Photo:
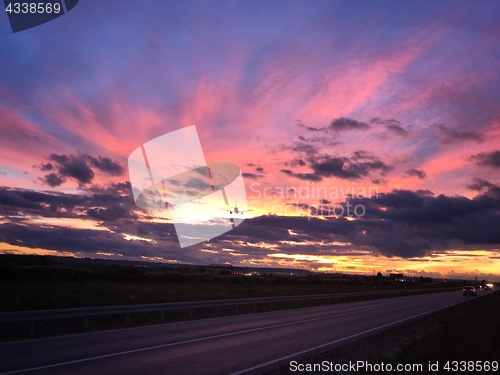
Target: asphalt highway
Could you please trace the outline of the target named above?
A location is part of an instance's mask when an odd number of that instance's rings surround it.
[[[460,291],[454,291],[314,307],[286,310],[150,326],[15,342],[0,344],[0,375],[11,374],[96,374],[221,374],[244,373],[250,369],[258,374],[264,364],[268,364],[278,359],[289,360],[289,356],[324,345],[338,346],[396,324],[466,301]]]

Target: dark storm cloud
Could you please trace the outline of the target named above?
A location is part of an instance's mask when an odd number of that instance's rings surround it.
[[[303,142],[294,142],[289,146],[285,148],[297,153],[309,156],[310,157],[317,154],[318,153],[318,149],[315,145]]]
[[[173,224],[164,223],[144,222],[138,222],[133,224],[136,231],[139,236],[144,237],[153,238],[157,240],[167,240],[171,238],[175,238],[175,229]]]
[[[285,164],[292,166],[308,166],[313,171],[308,173],[299,172],[295,172],[289,169],[282,169],[281,172],[293,177],[303,180],[314,181],[319,181],[329,177],[336,177],[344,179],[359,179],[373,174],[377,174],[381,176],[385,176],[394,168],[385,163],[377,157],[364,150],[355,151],[351,157],[326,155],[320,155],[314,146],[305,144],[296,144],[289,148],[296,152],[305,153],[306,162],[301,158],[293,160]]]
[[[0,212],[8,222],[0,226],[0,241],[14,245],[74,252],[118,252],[136,256],[146,255],[161,256],[170,251],[174,259],[199,262],[203,254],[198,251],[206,246],[217,250],[223,243],[247,257],[266,257],[270,250],[248,245],[263,242],[275,245],[274,251],[293,254],[298,252],[310,254],[334,255],[339,252],[364,251],[379,254],[409,258],[424,256],[430,251],[444,251],[460,244],[486,248],[500,244],[500,188],[484,180],[475,180],[482,193],[473,199],[457,196],[450,197],[442,195],[436,196],[428,191],[397,190],[369,198],[352,198],[334,208],[326,201],[321,201],[317,208],[301,202],[288,202],[307,212],[309,217],[265,216],[248,219],[231,231],[185,252],[179,252],[173,224],[144,222],[137,220],[133,199],[130,195],[129,183],[116,184],[106,188],[93,188],[86,191],[87,195],[71,195],[59,193],[38,192],[19,189],[0,189]],[[34,224],[26,225],[9,217],[23,214],[38,217],[73,217],[98,220],[103,227],[112,231],[99,231],[86,229],[51,227]],[[353,216],[353,207],[357,205],[362,205],[364,214],[351,222],[346,216]],[[129,241],[124,238],[125,233],[149,239],[153,242],[137,240]],[[314,215],[327,215],[326,220],[321,220]],[[344,215],[338,215],[338,208],[344,209]],[[303,243],[299,249],[293,243]],[[346,213],[349,204],[351,214]]]
[[[94,194],[111,194],[117,196],[122,196],[124,195],[129,196],[131,193],[131,185],[129,181],[124,181],[126,182],[114,183],[109,185],[105,187],[96,187],[94,186],[86,188],[85,191],[91,192]]]
[[[178,246],[175,235],[168,237],[163,241],[148,241],[139,239],[129,240],[124,238],[123,232],[113,232],[102,230],[81,229],[51,226],[27,226],[10,223],[0,225],[0,241],[12,245],[33,248],[41,248],[74,253],[94,255],[100,256],[96,253],[113,253],[125,256],[139,258],[143,256],[161,256],[167,259],[171,258],[186,262],[196,262],[195,254],[190,254],[189,250],[178,252]],[[162,231],[167,233],[169,228],[174,226],[170,224],[163,224]]]
[[[40,170],[43,171],[51,171],[55,169],[53,165],[51,163],[48,163],[40,165]]]
[[[254,179],[258,179],[263,177],[264,176],[253,173],[247,172],[243,172],[242,175],[245,178]]]
[[[306,125],[301,121],[297,121],[296,123],[298,126],[303,128],[309,131],[315,132],[320,131],[325,131],[328,129],[325,127],[320,127],[322,128],[315,127],[311,127]],[[305,140],[305,138],[301,136],[299,138],[303,140]]]
[[[360,150],[356,150],[358,151],[353,152],[352,159],[356,161],[362,159],[373,159],[373,158],[368,151]]]
[[[473,183],[467,186],[470,190],[481,191],[487,188],[490,188],[496,186],[486,180],[478,178],[474,178]]]
[[[85,155],[92,166],[105,173],[114,176],[119,176],[123,174],[124,170],[122,166],[118,163],[114,161],[107,157],[98,156],[97,158],[91,156],[87,154]]]
[[[262,167],[260,166],[258,167],[254,165],[256,164],[250,163],[249,162],[248,166],[255,167],[255,173],[251,172],[243,172],[242,175],[245,178],[252,179],[256,180],[264,177],[265,171],[266,170]]]
[[[345,251],[354,250],[362,250],[382,254],[389,257],[396,256],[408,258],[425,256],[430,251],[444,251],[451,248],[456,248],[457,243],[485,248],[496,246],[500,241],[500,234],[497,229],[500,225],[500,189],[493,194],[490,188],[489,193],[482,194],[473,199],[462,197],[435,196],[429,191],[416,192],[404,190],[396,190],[390,193],[380,194],[379,198],[353,199],[340,205],[346,210],[349,203],[352,215],[354,205],[363,205],[367,213],[353,221],[346,220],[346,216],[330,217],[325,220],[318,220],[314,215],[338,214],[339,210],[325,205],[316,208],[304,203],[292,203],[297,207],[308,211],[311,217],[264,216],[247,220],[235,229],[214,240],[216,244],[223,240],[255,242],[270,242],[278,246],[274,250],[291,254],[306,251],[289,244],[289,241],[298,242],[313,241],[313,246],[304,253],[311,254],[334,254],[332,243],[342,242],[351,244],[343,247]]]
[[[416,169],[409,169],[411,170],[407,170],[406,173],[409,176],[413,176],[417,177],[421,179],[423,179],[426,177],[426,173],[424,171]]]
[[[152,245],[144,241],[126,241],[120,233],[114,233],[107,231],[60,227],[38,226],[27,226],[9,223],[0,225],[0,242],[6,243],[17,246],[23,246],[33,248],[40,248],[63,251],[76,252],[82,251],[89,252],[115,252],[139,255],[144,253],[147,247]]]
[[[458,196],[450,197],[442,195],[437,196],[421,195],[411,191],[400,190],[385,194],[380,194],[377,199],[353,200],[351,204],[364,204],[367,212],[364,220],[374,220],[383,227],[388,223],[393,223],[403,227],[392,233],[397,239],[405,237],[418,239],[432,248],[441,247],[454,240],[459,240],[465,243],[474,244],[496,244],[500,242],[500,233],[496,228],[500,227],[500,191],[480,195],[473,199]],[[423,251],[427,247],[421,247]]]
[[[321,181],[322,177],[318,175],[310,173],[295,173],[292,171],[288,169],[283,169],[279,171],[288,175],[302,180],[311,181]]]
[[[496,185],[489,182],[489,181],[478,178],[474,178],[473,183],[467,186],[470,190],[474,190],[477,191],[482,192],[483,196],[495,198],[496,197],[500,197],[500,187]]]
[[[46,174],[43,178],[43,181],[48,185],[52,187],[56,187],[62,184],[64,181],[60,176],[55,173],[51,173],[47,175]]]
[[[358,121],[354,119],[343,117],[335,119],[330,123],[329,129],[332,130],[340,132],[342,131],[353,130],[365,130],[369,128],[369,126],[367,123]]]
[[[301,159],[297,159],[292,161],[291,160],[290,165],[295,166],[305,166],[306,164],[307,163],[303,160]]]
[[[384,176],[392,170],[393,168],[374,156],[370,156],[365,152],[358,151],[354,153],[351,158],[343,157],[322,156],[314,159],[310,166],[316,175],[323,177],[337,177],[345,179],[357,179],[368,176],[370,173],[375,172]]]
[[[347,165],[348,159],[339,157],[323,157],[315,161],[311,165],[311,167],[316,174],[320,176],[330,177],[334,176],[346,179],[353,178],[359,178],[361,171],[356,168],[348,167]]]
[[[360,222],[355,224],[363,235],[356,235],[352,241],[353,245],[369,248],[373,248],[379,253],[389,257],[396,256],[406,258],[420,256],[424,256],[431,248],[430,242],[425,238],[423,238],[412,230],[405,224],[392,221],[384,222],[360,220]]]
[[[22,210],[30,209],[31,210],[44,210],[40,202],[43,202],[43,198],[45,194],[33,191],[16,189],[10,189],[2,187],[0,190],[0,205],[3,214],[12,212],[16,214]]]
[[[404,136],[408,135],[408,131],[403,127],[400,121],[393,119],[384,119],[377,117],[372,119],[368,122],[372,125],[379,125],[383,126],[388,130],[393,133],[400,136]]]
[[[292,176],[299,179],[309,181],[321,181],[322,179],[322,177],[316,174],[308,173],[294,173]]]
[[[498,212],[487,212],[473,213],[466,216],[457,218],[455,223],[455,234],[466,243],[473,244],[496,244],[500,243],[500,236],[498,228],[500,228],[500,213]]]
[[[328,127],[313,127],[305,126],[303,127],[309,131],[315,132],[320,131],[327,131],[328,129]]]
[[[386,128],[390,131],[398,135],[402,136],[406,136],[408,133],[408,131],[401,126],[396,124],[391,124],[386,126]]]
[[[68,177],[74,178],[79,184],[83,185],[91,182],[95,175],[93,171],[87,164],[86,158],[84,154],[70,155],[59,155],[54,153],[49,156],[50,160],[57,163],[56,167],[58,171],[58,174],[61,179]]]
[[[39,169],[44,172],[49,171],[57,171],[45,175],[42,179],[45,183],[52,187],[58,186],[65,182],[67,178],[71,178],[77,181],[80,186],[86,185],[91,182],[95,176],[94,168],[106,174],[114,176],[119,176],[123,174],[124,170],[119,163],[114,161],[107,157],[100,156],[96,157],[90,155],[86,153],[68,154],[69,155],[51,153],[48,158],[50,162],[39,165]]]
[[[241,240],[251,242],[263,241],[269,243],[275,243],[287,239],[290,235],[286,226],[276,221],[274,217],[260,217],[250,220],[246,220],[241,224],[231,231],[226,233],[223,235],[211,240],[211,242],[218,243],[224,240],[239,241]],[[269,218],[272,220],[265,220]]]
[[[431,197],[435,195],[432,191],[423,189],[418,189],[420,190],[416,190],[415,193],[416,194],[420,196],[426,196]]]
[[[32,216],[51,217],[84,218],[89,217],[101,221],[115,221],[115,220],[136,218],[135,212],[137,208],[131,195],[129,183],[118,183],[105,188],[98,188],[88,189],[86,194],[69,194],[18,189],[0,188],[0,212],[7,217],[22,217],[28,215]]]
[[[114,205],[109,207],[103,208],[92,208],[87,210],[87,215],[91,218],[101,221],[115,221],[119,219],[130,218],[137,218],[136,215],[131,214],[130,210],[126,207],[121,206],[117,205]]]
[[[311,163],[320,153],[320,148],[324,148],[327,147],[332,148],[341,143],[337,141],[333,141],[327,136],[324,137],[309,139],[303,137],[299,137],[299,141],[294,141],[288,145],[282,145],[281,149],[291,151],[296,154],[296,158],[292,160],[284,163],[286,166],[290,166],[294,167],[299,166],[306,166],[308,162]],[[308,176],[304,176],[306,177],[302,179],[307,179]],[[318,178],[313,180],[318,181]]]
[[[197,262],[196,254],[188,251],[177,253],[179,248],[173,224],[167,223],[141,223],[136,213],[138,210],[131,195],[129,182],[110,185],[109,187],[86,189],[85,194],[77,195],[49,192],[40,192],[28,190],[0,188],[0,213],[4,218],[5,224],[0,225],[0,241],[11,245],[90,254],[94,254],[98,252],[119,253],[130,256],[169,256],[180,261]],[[34,223],[32,219],[42,220],[47,217],[70,218],[98,221],[104,230],[70,228]],[[126,234],[147,238],[150,242],[138,239],[130,241],[125,238]]]
[[[276,216],[270,215],[248,219],[231,231],[211,241],[212,242],[217,242],[230,239],[234,241],[241,240],[252,242],[266,241],[270,243],[277,244],[282,241],[301,241],[310,240],[319,241],[332,239],[331,235],[341,234],[348,235],[349,229],[340,224],[348,221],[343,219],[338,220],[339,224],[336,226],[331,226],[327,221],[321,220],[315,218],[283,216]],[[294,235],[290,234],[289,229],[298,234]],[[277,248],[281,249],[281,245]]]
[[[480,143],[484,142],[484,137],[482,134],[475,132],[465,132],[452,130],[442,125],[438,125],[438,128],[442,134],[442,138],[441,143],[444,144],[454,144],[462,142],[472,141]]]
[[[472,155],[470,159],[476,161],[477,164],[481,166],[492,167],[490,168],[499,169],[500,167],[500,150],[496,150],[488,153],[481,153],[474,155]]]

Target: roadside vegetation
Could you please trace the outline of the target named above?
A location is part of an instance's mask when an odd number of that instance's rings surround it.
[[[441,317],[434,317],[437,321],[436,328],[426,336],[408,346],[394,358],[394,362],[405,363],[410,363],[423,358],[439,362],[443,364],[447,361],[456,360],[460,361],[465,360],[500,361],[500,293],[485,292],[490,294],[480,298],[471,298],[467,303],[449,311]]]
[[[460,288],[465,281],[437,280],[422,277],[407,279],[403,282],[390,277],[337,274],[315,273],[306,270],[234,267],[225,265],[199,266],[54,257],[7,255],[0,255],[0,313],[33,310],[159,303],[283,296],[385,291],[396,290],[406,293],[416,289],[432,292],[451,287]],[[177,310],[173,311],[114,315],[85,318],[71,318],[25,322],[0,323],[0,339],[5,340],[56,335],[96,330],[169,322],[218,316],[251,313],[278,309],[311,306],[319,301],[311,303],[307,301],[290,304],[282,303],[267,304],[256,306],[244,305],[236,309],[231,306],[215,309]],[[370,292],[368,298],[374,296]]]
[[[423,364],[423,371],[413,371],[399,372],[406,375],[429,374],[441,374],[454,373],[443,368],[452,361],[465,361],[500,362],[500,300],[500,292],[483,292],[487,294],[480,298],[472,297],[467,302],[402,325],[397,326],[313,357],[299,359],[303,363],[319,364],[325,361],[336,363],[345,363],[361,361],[373,364],[391,364],[395,369],[398,364]],[[284,363],[280,370],[273,371],[268,374],[293,374],[288,365]],[[427,367],[429,363],[438,364],[437,371],[430,371]],[[469,373],[496,373],[492,371],[477,371]],[[369,374],[374,372],[359,371],[355,374]],[[354,372],[345,371],[337,374],[350,374]],[[455,373],[466,374],[460,371]],[[318,374],[323,372],[312,372]]]
[[[406,283],[395,282],[388,277],[314,273],[302,270],[264,269],[212,266],[169,265],[143,262],[135,263],[98,260],[35,256],[0,255],[0,311],[13,311],[62,308],[173,302],[277,296],[380,291],[402,289],[438,288],[455,286],[460,288],[461,282],[436,282],[429,278],[419,278]]]

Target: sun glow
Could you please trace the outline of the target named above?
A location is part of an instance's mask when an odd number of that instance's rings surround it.
[[[156,243],[156,241],[143,237],[133,235],[129,234],[123,234],[123,238],[126,240],[131,241],[144,241],[152,243]]]

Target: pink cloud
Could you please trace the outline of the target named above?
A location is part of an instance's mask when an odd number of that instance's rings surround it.
[[[2,150],[2,164],[12,168],[16,168],[22,170],[31,169],[32,164],[39,163],[42,155],[65,148],[64,144],[54,136],[44,131],[39,127],[25,119],[13,111],[0,106],[0,132],[2,136],[0,139],[0,146]]]

